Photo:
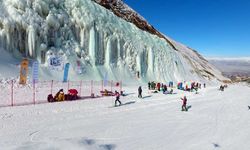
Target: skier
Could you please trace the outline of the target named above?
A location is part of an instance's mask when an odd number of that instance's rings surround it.
[[[206,88],[206,83],[203,84],[204,88]]]
[[[119,92],[115,91],[116,100],[115,101],[115,106],[117,106],[117,102],[119,102],[119,106],[122,105],[121,101],[118,99],[120,99],[120,95]]]
[[[139,86],[138,91],[138,98],[142,98],[142,90],[141,86]]]
[[[183,99],[182,97],[181,99],[183,102],[182,107],[182,111],[188,111],[186,106],[187,102],[187,99],[185,95]]]

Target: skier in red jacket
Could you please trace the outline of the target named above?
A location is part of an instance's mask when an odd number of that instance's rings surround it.
[[[186,106],[187,102],[187,99],[185,95],[183,99],[182,97],[181,99],[183,102],[182,107],[182,111],[188,111]]]
[[[119,102],[119,106],[122,105],[121,101],[118,99],[120,99],[120,95],[119,92],[115,91],[115,95],[116,99],[115,102],[115,106],[117,106],[117,102]]]
[[[160,91],[161,85],[160,83],[157,83],[157,87],[158,91]]]

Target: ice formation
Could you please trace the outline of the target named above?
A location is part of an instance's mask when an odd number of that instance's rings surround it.
[[[50,57],[64,55],[65,59],[63,59],[64,63],[69,62],[73,68],[78,68],[77,62],[80,61],[81,67],[86,71],[82,74],[78,76],[76,72],[70,74],[83,78],[87,78],[102,79],[105,73],[111,71],[112,75],[108,75],[112,78],[119,80],[134,79],[137,72],[142,77],[138,80],[144,81],[149,80],[167,81],[171,80],[175,81],[211,79],[214,77],[218,79],[223,79],[219,72],[211,68],[209,73],[200,74],[196,66],[201,66],[200,61],[196,54],[191,54],[195,58],[190,60],[185,57],[189,57],[185,52],[174,50],[172,46],[163,39],[149,33],[141,30],[134,25],[115,15],[110,11],[90,0],[0,0],[0,47],[12,53],[16,57],[27,57],[38,60],[44,68],[48,67],[48,61]],[[180,45],[180,49],[184,48]],[[191,51],[188,48],[187,52]]]

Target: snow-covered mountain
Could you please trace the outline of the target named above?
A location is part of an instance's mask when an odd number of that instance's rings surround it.
[[[40,63],[40,73],[41,77],[46,79],[55,78],[62,79],[63,64],[70,63],[70,80],[85,79],[101,79],[107,75],[109,79],[132,81],[145,81],[150,80],[165,81],[174,80],[172,81],[195,80],[199,81],[214,80],[226,80],[219,71],[213,67],[200,55],[195,51],[163,35],[155,29],[144,19],[120,0],[18,0],[0,0],[0,47],[13,55],[18,60],[24,57],[28,57],[32,61],[37,59]],[[7,76],[4,71],[0,71],[2,76]],[[1,65],[6,65],[4,61]],[[136,78],[139,74],[140,78]],[[5,55],[0,56],[5,58]]]

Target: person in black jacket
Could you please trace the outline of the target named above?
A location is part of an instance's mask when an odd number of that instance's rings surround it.
[[[141,86],[139,86],[138,91],[138,98],[142,98],[142,90]]]
[[[151,82],[149,80],[148,85],[148,90],[152,89],[151,88]]]

